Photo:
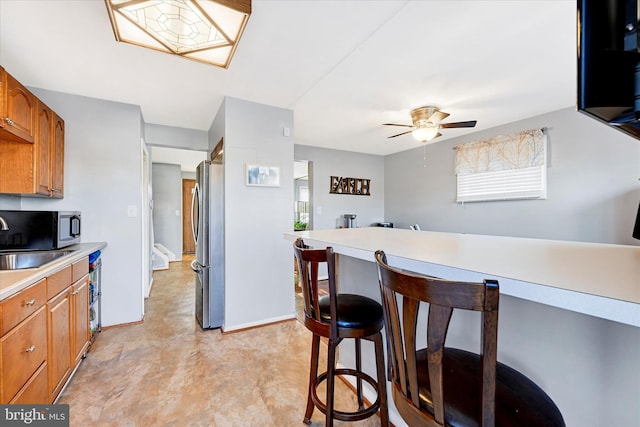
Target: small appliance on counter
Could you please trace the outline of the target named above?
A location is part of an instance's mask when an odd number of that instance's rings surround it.
[[[357,227],[357,223],[356,219],[357,215],[355,214],[343,214],[343,218],[345,219],[345,228],[355,228]]]
[[[393,228],[394,226],[392,222],[378,222],[380,223],[375,223],[374,226],[379,227],[389,228]]]
[[[47,250],[58,249],[75,244],[80,243],[81,235],[81,213],[77,211],[34,211],[0,210],[0,215],[6,224],[0,232],[0,251],[33,250]]]

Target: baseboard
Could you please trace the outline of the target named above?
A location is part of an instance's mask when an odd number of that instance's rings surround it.
[[[260,321],[242,324],[231,326],[224,325],[221,329],[223,333],[228,333],[237,332],[258,327],[260,327],[292,320],[296,320],[295,314],[290,314],[292,315],[288,315],[271,318]]]

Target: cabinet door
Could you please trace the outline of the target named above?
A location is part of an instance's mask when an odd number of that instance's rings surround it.
[[[5,404],[12,399],[21,388],[27,383],[29,379],[46,360],[47,350],[45,308],[41,308],[0,339],[0,372],[2,380],[0,392],[0,403]]]
[[[53,401],[63,386],[67,378],[71,372],[71,305],[70,298],[71,286],[69,288],[47,303],[48,313],[47,325],[48,335],[47,361],[48,367],[48,390],[51,401]]]
[[[53,134],[51,156],[51,183],[52,197],[57,198],[63,198],[64,178],[64,120],[53,112]]]
[[[37,136],[35,140],[36,164],[36,186],[35,193],[43,195],[50,195],[52,187],[51,182],[51,174],[52,158],[51,154],[53,145],[53,128],[54,124],[53,111],[42,102],[38,102],[37,123]]]
[[[0,117],[0,129],[3,133],[5,138],[21,140],[33,144],[35,135],[36,109],[36,98],[27,89],[8,73],[4,69],[0,69],[2,76],[2,83],[0,86],[0,93],[2,104],[2,117]]]
[[[84,354],[89,343],[90,334],[89,323],[89,298],[88,275],[73,285],[72,298],[72,309],[73,351],[74,358],[72,359],[73,367],[79,363]]]

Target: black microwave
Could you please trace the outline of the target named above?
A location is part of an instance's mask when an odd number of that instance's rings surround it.
[[[81,234],[81,213],[77,211],[34,211],[0,210],[0,216],[7,225],[0,228],[0,251],[31,250],[47,250],[63,248],[80,242]]]

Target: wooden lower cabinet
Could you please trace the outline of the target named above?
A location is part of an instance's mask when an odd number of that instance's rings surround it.
[[[35,402],[49,402],[47,370],[47,364],[45,361],[32,377],[11,401],[9,401],[9,404],[32,404]]]
[[[50,401],[53,401],[61,390],[71,372],[71,287],[69,287],[62,292],[47,303],[47,310],[48,350],[47,354],[48,368],[48,389]]]
[[[88,258],[83,258],[12,296],[0,302],[0,404],[14,403],[47,404],[54,402],[87,351],[90,343],[89,312],[89,289]]]
[[[28,317],[16,327],[11,330],[0,339],[1,353],[1,366],[0,373],[2,377],[2,385],[0,401],[4,403],[11,401],[39,367],[47,360],[46,313],[45,308],[41,307],[38,311]]]
[[[72,317],[72,359],[73,367],[77,365],[85,355],[90,341],[89,316],[89,275],[72,285],[71,299]]]

